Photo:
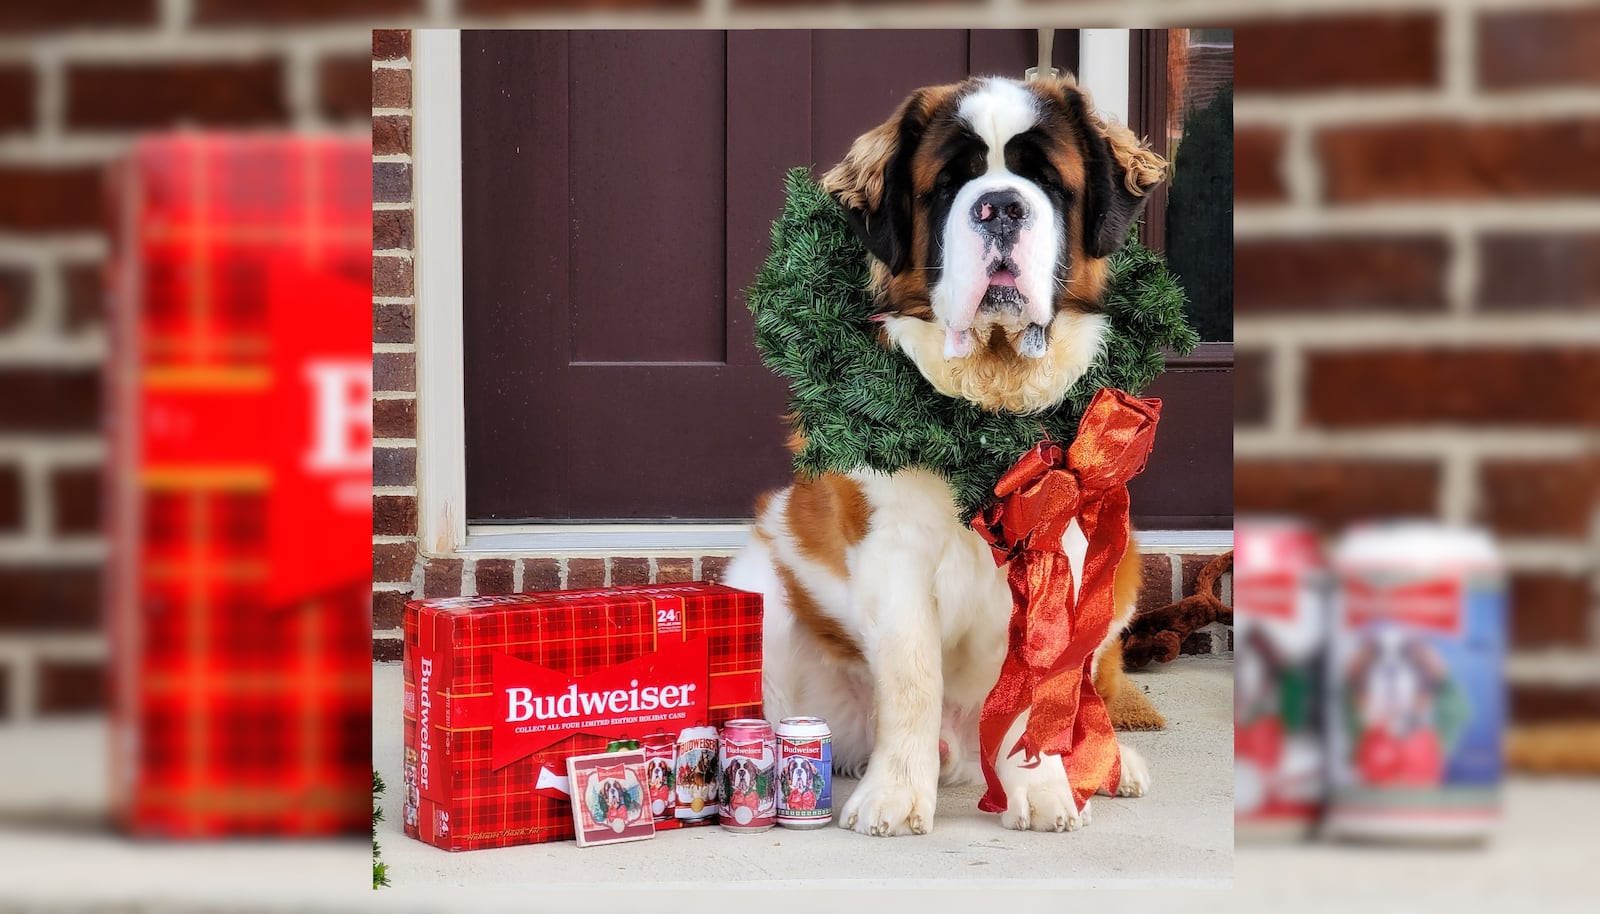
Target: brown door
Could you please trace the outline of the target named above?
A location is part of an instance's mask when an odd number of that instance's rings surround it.
[[[782,173],[796,165],[832,166],[859,134],[881,122],[912,89],[978,74],[1021,75],[1037,54],[1033,31],[742,32],[464,32],[462,37],[467,499],[471,522],[656,519],[712,520],[749,517],[755,494],[790,478],[784,382],[760,365],[742,293],[766,254],[769,225],[782,206]],[[1056,44],[1056,66],[1076,66],[1075,34],[1063,31]]]

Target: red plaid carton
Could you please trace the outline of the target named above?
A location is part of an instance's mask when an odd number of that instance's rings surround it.
[[[250,834],[318,835],[367,829],[370,761],[370,144],[345,139],[191,134],[143,140],[112,175],[113,251],[108,273],[111,344],[106,376],[110,450],[106,478],[109,561],[106,600],[111,641],[113,801],[119,821],[132,832],[178,838]]]
[[[403,825],[406,833],[447,850],[467,850],[574,838],[574,824],[566,780],[568,757],[604,751],[610,742],[761,715],[762,604],[760,595],[715,584],[694,583],[424,600],[408,603],[404,619],[404,715],[405,744]]]

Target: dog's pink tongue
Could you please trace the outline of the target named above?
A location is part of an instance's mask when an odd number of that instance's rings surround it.
[[[1015,287],[1017,283],[1014,275],[1008,270],[1003,269],[996,272],[989,277],[989,285],[994,286],[1004,286]]]

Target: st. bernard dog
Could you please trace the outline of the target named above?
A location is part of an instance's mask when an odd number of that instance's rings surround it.
[[[868,252],[883,344],[905,352],[937,392],[1005,411],[1034,412],[1056,405],[1102,350],[1107,263],[1168,166],[1127,130],[1096,115],[1085,93],[1070,80],[1022,83],[989,77],[915,91],[888,121],[860,137],[821,184],[844,208]],[[947,483],[927,471],[911,469],[888,475],[866,471],[804,479],[760,499],[751,544],[729,566],[726,582],[766,595],[765,703],[768,716],[821,715],[833,728],[835,767],[862,779],[839,816],[841,826],[869,835],[923,834],[933,829],[938,784],[978,781],[977,719],[1005,652],[1010,600],[1004,576],[978,535],[961,524]],[[1090,809],[1077,808],[1058,758],[1022,768],[1020,754],[998,768],[1009,806],[1001,821],[1008,828],[1064,832],[1089,823]],[[1131,542],[1116,576],[1117,623],[1096,654],[1095,682],[1112,706],[1124,681],[1118,635],[1135,605],[1141,564]],[[1119,794],[1141,796],[1150,782],[1145,762],[1123,745]],[[1086,543],[1075,522],[1064,538],[1075,578],[1080,577]],[[1023,715],[1003,745],[1013,745],[1027,720]]]

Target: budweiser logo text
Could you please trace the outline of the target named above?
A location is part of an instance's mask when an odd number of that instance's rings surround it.
[[[629,688],[606,691],[592,691],[580,693],[576,684],[570,684],[564,694],[535,696],[531,688],[515,687],[506,689],[509,707],[506,723],[514,723],[534,719],[540,721],[591,717],[595,715],[670,709],[692,705],[696,686],[693,682],[659,687],[650,686],[640,689],[638,679],[629,681]]]
[[[1347,580],[1344,585],[1344,596],[1347,603],[1347,626],[1354,629],[1385,620],[1422,629],[1430,629],[1449,634],[1459,633],[1461,626],[1462,600],[1460,584],[1455,580],[1446,579],[1391,587],[1381,587],[1357,580]]]
[[[706,718],[707,641],[703,638],[688,642],[668,643],[656,651],[578,678],[503,654],[492,655],[493,703],[492,720],[481,721],[493,727],[491,765],[496,768],[581,732],[617,738],[636,738],[648,732],[677,730]],[[463,703],[458,713],[477,714]]]
[[[430,658],[421,658],[418,690],[420,710],[419,715],[419,788],[423,790],[431,790],[430,772],[431,764],[431,688],[432,662]]]
[[[783,740],[781,744],[782,754],[787,757],[797,756],[812,759],[821,759],[823,755],[823,743],[819,740],[801,742],[795,741]]]

